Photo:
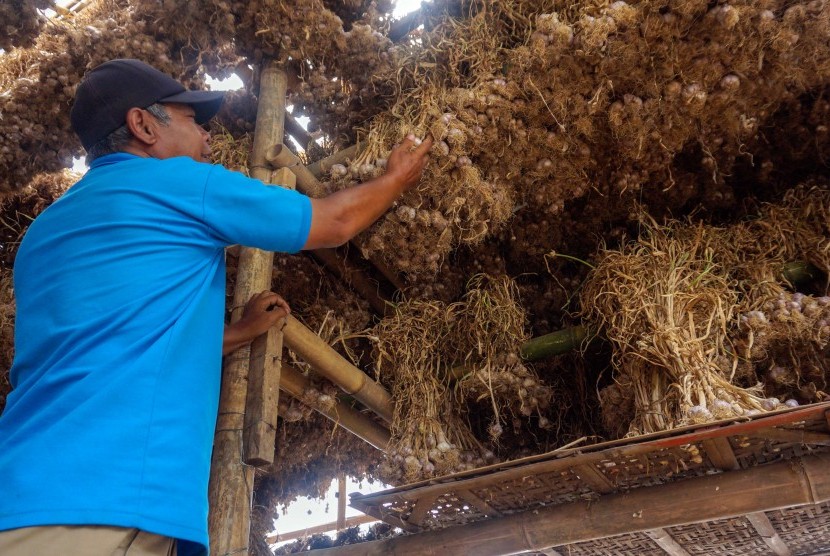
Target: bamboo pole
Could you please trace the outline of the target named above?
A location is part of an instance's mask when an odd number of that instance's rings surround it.
[[[588,328],[581,325],[569,327],[538,337],[532,339],[524,343],[520,348],[520,354],[521,358],[527,361],[536,361],[550,357],[555,355],[559,355],[578,348],[588,335]]]
[[[306,167],[317,179],[329,172],[334,164],[343,164],[349,160],[354,159],[362,150],[366,144],[365,142],[356,144],[341,150],[323,159],[308,165]]]
[[[308,196],[316,198],[324,197],[326,193],[322,185],[312,173],[303,165],[301,160],[283,144],[281,143],[271,145],[266,154],[266,161],[276,168],[288,168],[297,176],[297,189]]]
[[[266,537],[266,542],[273,543],[303,538],[308,538],[315,534],[326,533],[336,530],[337,522],[330,522],[325,524],[284,533],[280,533]],[[377,518],[365,515],[359,515],[346,518],[345,523],[345,527],[353,527],[359,525],[378,522]]]
[[[743,470],[693,478],[673,483],[635,489],[623,494],[612,494],[596,500],[575,502],[539,508],[504,517],[386,540],[315,551],[319,556],[330,555],[344,556],[403,555],[413,554],[445,556],[475,554],[479,556],[512,554],[542,550],[550,547],[594,540],[624,534],[746,515],[752,513],[826,502],[830,499],[830,454],[818,454]]]
[[[294,138],[301,147],[305,150],[307,150],[309,144],[314,141],[311,136],[302,126],[290,113],[286,112],[285,115],[285,130],[287,134]]]
[[[818,279],[823,275],[822,271],[817,267],[809,262],[799,261],[794,261],[785,264],[782,270],[782,276],[785,281],[794,286],[806,284]]]
[[[520,355],[523,360],[532,362],[563,354],[578,348],[592,332],[589,327],[583,325],[571,326],[539,337],[533,338],[521,345],[519,349]],[[801,261],[794,261],[784,265],[782,272],[783,279],[794,286],[802,285],[822,277],[823,273],[820,269],[810,263]],[[451,369],[452,378],[459,379],[470,370],[465,365]]]
[[[579,325],[573,327],[569,327],[529,340],[520,346],[519,350],[520,356],[525,361],[532,362],[563,354],[575,349],[578,349],[590,332],[587,327]],[[468,365],[459,365],[449,370],[451,380],[459,380],[471,371],[472,367]]]
[[[390,431],[339,400],[332,410],[324,410],[320,408],[312,408],[327,418],[381,451],[385,451],[390,440]],[[295,366],[283,362],[280,385],[281,390],[295,398],[301,399],[305,391],[312,387],[307,378]]]
[[[362,371],[350,363],[320,338],[296,319],[289,315],[283,330],[285,344],[313,367],[316,371],[336,384],[386,421],[391,423],[393,406],[390,394]]]
[[[225,358],[219,408],[214,443],[209,490],[209,512],[210,552],[217,556],[248,554],[250,511],[253,487],[253,468],[244,465],[241,458],[243,422],[247,392],[247,383],[251,349],[246,346]],[[255,135],[251,159],[252,177],[267,181],[271,174],[264,154],[270,146],[283,140],[285,87],[280,85],[282,71],[271,61],[262,72]],[[247,302],[253,295],[270,287],[274,253],[243,247],[240,252],[231,321],[238,321]]]

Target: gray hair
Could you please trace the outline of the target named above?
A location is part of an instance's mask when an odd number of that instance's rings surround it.
[[[133,137],[126,124],[115,130],[103,139],[91,147],[87,152],[87,163],[91,163],[94,160],[105,155],[121,152]],[[158,121],[164,126],[170,125],[171,117],[162,104],[154,103],[145,109]]]

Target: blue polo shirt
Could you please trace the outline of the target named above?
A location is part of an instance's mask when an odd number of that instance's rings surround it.
[[[10,377],[13,388],[0,421],[0,530],[47,525],[103,525],[132,527],[180,539],[179,554],[202,554],[207,548],[207,487],[219,393],[225,286],[224,247],[237,243],[273,251],[297,252],[309,236],[311,201],[299,193],[262,183],[226,169],[180,157],[162,160],[115,153],[96,160],[86,175],[33,222],[19,247],[14,270],[16,301],[15,358]]]

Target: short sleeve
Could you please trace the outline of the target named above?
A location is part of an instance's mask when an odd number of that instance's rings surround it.
[[[274,185],[266,185],[260,181],[226,169],[221,166],[213,166],[205,183],[203,216],[205,222],[211,229],[220,243],[227,245],[238,244],[270,251],[293,253],[301,250],[307,240],[311,224],[311,200],[298,192]]]

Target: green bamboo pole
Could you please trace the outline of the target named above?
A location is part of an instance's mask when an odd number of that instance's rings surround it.
[[[817,267],[809,262],[801,261],[795,261],[785,264],[781,272],[783,279],[794,287],[800,285],[809,283],[822,277],[824,273]]]
[[[589,330],[586,326],[578,325],[577,326],[569,327],[529,340],[520,347],[520,356],[523,360],[531,362],[566,353],[579,347],[589,334]]]
[[[571,326],[539,337],[533,338],[520,346],[520,356],[524,361],[532,362],[563,354],[578,348],[589,335],[590,330],[583,325]],[[466,365],[459,365],[449,370],[451,380],[460,380],[473,369]]]

